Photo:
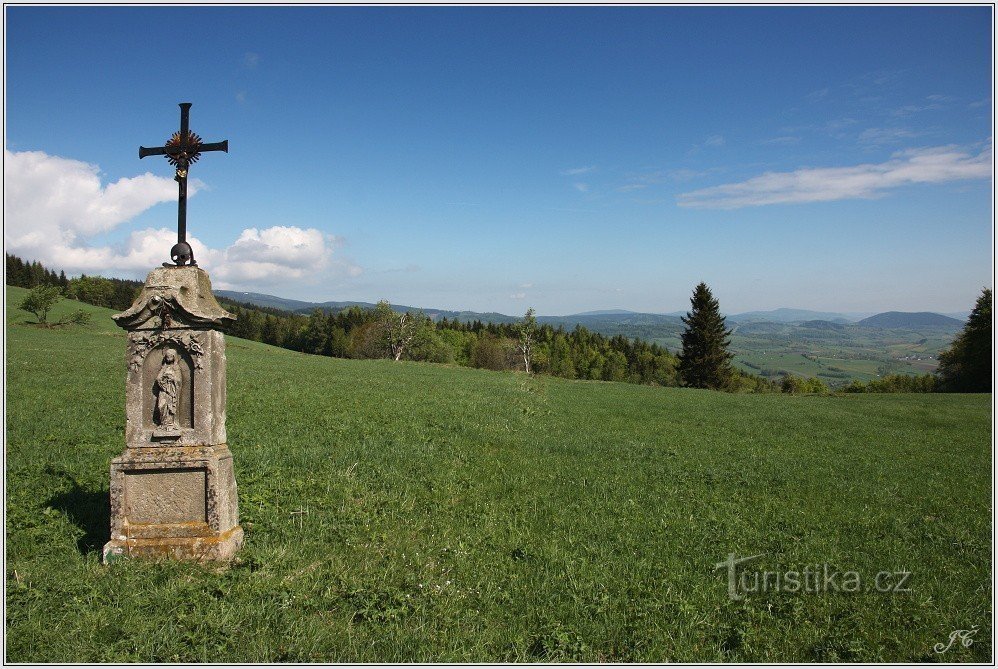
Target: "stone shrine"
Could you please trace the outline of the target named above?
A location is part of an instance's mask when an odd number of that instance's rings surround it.
[[[126,427],[126,450],[110,464],[111,536],[103,551],[105,563],[120,557],[168,557],[205,561],[230,559],[242,544],[243,531],[239,524],[236,486],[232,456],[226,441],[226,363],[224,334],[218,329],[235,320],[214,299],[208,274],[197,266],[167,265],[150,272],[139,295],[129,309],[112,317],[127,332]]]
[[[238,522],[238,504],[233,464],[226,437],[226,364],[224,335],[219,329],[236,319],[216,302],[207,272],[198,268],[186,236],[188,172],[204,151],[228,151],[228,141],[206,143],[188,127],[191,103],[180,103],[180,128],[161,147],[139,147],[139,158],[163,155],[174,169],[178,190],[178,240],[169,253],[173,262],[150,272],[138,297],[129,309],[112,317],[128,334],[126,392],[126,447],[124,453],[112,461],[110,482],[111,536],[102,553],[106,563],[121,557],[169,557],[201,561],[230,559],[242,545],[243,531]]]

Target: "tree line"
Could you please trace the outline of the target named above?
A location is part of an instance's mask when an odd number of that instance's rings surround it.
[[[518,370],[570,379],[611,381],[663,386],[681,386],[743,392],[828,393],[828,388],[820,380],[787,376],[778,381],[740,371],[731,365],[730,334],[717,302],[706,283],[697,285],[691,298],[691,309],[683,319],[682,350],[676,355],[656,343],[618,335],[608,337],[578,325],[572,329],[538,324],[532,308],[517,323],[466,322],[444,318],[434,321],[421,311],[397,313],[383,300],[372,310],[354,306],[335,312],[316,309],[307,315],[221,298],[217,300],[238,318],[226,331],[231,335],[305,353],[355,359],[387,358],[451,364],[491,370]],[[919,376],[891,375],[866,383],[855,381],[842,389],[846,392],[987,392],[991,390],[991,289],[984,288],[963,332],[940,357],[938,373]],[[34,289],[22,306],[45,322],[46,311],[60,295],[98,306],[124,310],[132,304],[142,285],[139,281],[82,276],[70,279],[43,266],[6,253],[6,283]]]
[[[88,276],[84,274],[76,278],[68,279],[64,271],[57,273],[44,267],[39,261],[27,262],[14,255],[7,253],[5,257],[6,263],[5,268],[6,284],[30,289],[40,286],[51,286],[59,288],[59,295],[97,306],[106,307],[122,311],[128,308],[137,296],[143,284],[139,281],[114,278],[110,279],[98,276]]]
[[[315,309],[308,316],[272,310],[266,313],[250,305],[225,303],[238,319],[226,332],[232,335],[302,352],[335,357],[360,359],[381,358],[434,362],[494,370],[520,370],[572,379],[615,381],[668,386],[680,385],[676,357],[663,346],[621,336],[607,337],[579,326],[567,331],[563,326],[537,325],[531,313],[520,323],[465,322],[444,318],[434,321],[421,312],[396,313],[383,301],[374,309],[362,309],[355,306],[333,313]]]

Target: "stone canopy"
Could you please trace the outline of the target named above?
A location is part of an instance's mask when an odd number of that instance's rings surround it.
[[[214,297],[208,273],[197,267],[170,267],[156,268],[150,272],[138,297],[128,309],[121,313],[111,316],[117,325],[128,330],[170,327],[173,322],[195,328],[223,328],[235,321],[236,317],[222,308]]]

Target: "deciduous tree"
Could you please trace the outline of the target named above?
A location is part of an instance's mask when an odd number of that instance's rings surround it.
[[[35,315],[41,325],[47,325],[47,320],[48,314],[52,307],[57,303],[60,298],[60,287],[51,285],[38,285],[31,290],[20,303],[19,308]]]
[[[531,373],[531,363],[534,344],[537,334],[537,322],[534,308],[528,308],[523,320],[517,324],[518,339],[517,350],[521,354],[523,359],[525,372]]]
[[[376,306],[375,310],[378,321],[381,325],[385,343],[391,355],[395,361],[399,361],[412,344],[425,320],[425,316],[420,313],[413,316],[407,312],[399,314],[393,311],[387,301],[382,300]]]

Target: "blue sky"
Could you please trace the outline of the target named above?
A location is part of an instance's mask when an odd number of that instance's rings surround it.
[[[984,285],[992,286],[992,15],[990,7],[677,8],[520,7],[406,8],[286,7],[8,7],[6,11],[5,245],[8,251],[66,270],[138,278],[167,257],[176,225],[176,187],[165,159],[137,157],[138,145],[161,145],[179,125],[178,102],[192,101],[191,128],[208,141],[230,140],[230,153],[205,154],[193,168],[188,233],[215,286],[309,300],[364,300],[520,314],[530,305],[545,315],[615,307],[662,313],[687,308],[694,284],[706,280],[726,313],[786,307],[839,311],[968,310]]]

